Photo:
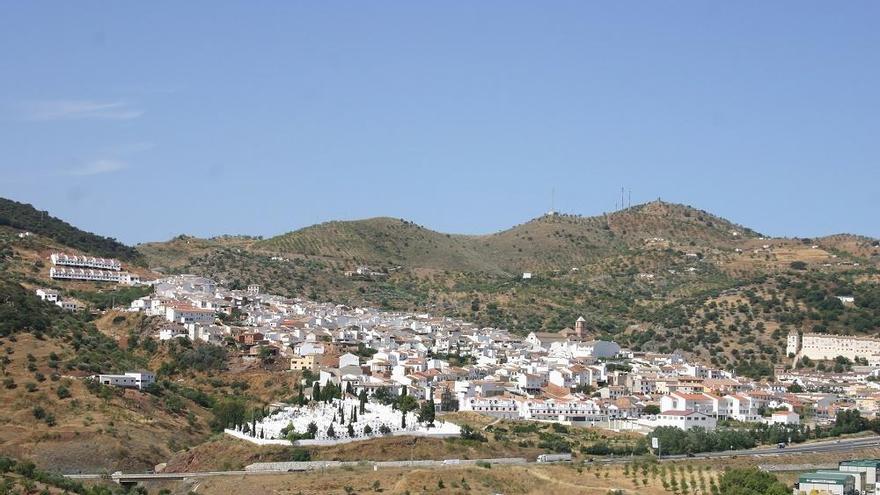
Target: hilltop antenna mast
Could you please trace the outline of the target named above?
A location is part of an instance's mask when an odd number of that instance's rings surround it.
[[[631,199],[631,188],[628,193],[628,207],[630,207],[632,206]]]
[[[621,190],[620,208],[623,209],[624,209],[625,205],[624,200],[624,188],[622,185]]]

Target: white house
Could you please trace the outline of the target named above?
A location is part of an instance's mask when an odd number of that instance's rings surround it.
[[[522,373],[516,376],[516,385],[518,390],[529,393],[538,393],[542,387],[546,386],[547,383],[543,376],[529,373]]]
[[[651,426],[656,427],[670,426],[679,428],[685,430],[698,427],[703,428],[708,431],[716,429],[717,421],[714,417],[695,411],[664,411],[652,420],[647,420]],[[646,420],[639,420],[641,422]]]
[[[767,420],[768,424],[796,425],[800,425],[800,417],[797,413],[790,411],[777,411],[772,413],[772,414],[768,421]]]
[[[170,340],[174,338],[178,338],[187,337],[188,333],[186,329],[181,327],[168,327],[160,329],[159,334],[159,340],[162,341]]]
[[[704,414],[711,415],[717,414],[715,407],[716,403],[711,396],[704,394],[693,394],[678,392],[674,392],[661,398],[660,403],[661,411],[696,411]]]
[[[104,385],[121,387],[126,388],[136,388],[141,389],[155,382],[155,374],[145,371],[138,372],[129,372],[122,375],[105,374],[97,375],[97,380]]]
[[[80,309],[80,305],[77,301],[70,299],[65,300],[59,300],[54,303],[61,308],[66,311],[76,311]]]
[[[347,353],[340,356],[339,361],[339,368],[343,368],[347,366],[360,366],[360,358],[356,355],[351,353]]]
[[[53,290],[40,288],[35,291],[37,296],[40,297],[41,300],[54,303],[58,301],[58,292]]]
[[[323,344],[310,341],[299,343],[294,346],[294,353],[303,356],[309,355],[324,354],[325,350]]]

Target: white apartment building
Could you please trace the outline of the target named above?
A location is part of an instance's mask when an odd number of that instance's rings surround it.
[[[50,258],[53,265],[62,266],[88,268],[103,270],[117,271],[121,270],[121,261],[110,258],[102,258],[86,256],[69,255],[62,253],[52,253]]]
[[[56,267],[52,266],[49,273],[50,278],[60,280],[80,280],[102,282],[111,282],[129,285],[136,285],[140,283],[140,276],[126,272],[86,268],[68,267]]]
[[[508,419],[514,419],[518,418],[520,414],[518,401],[512,398],[496,397],[471,397],[460,401],[460,410],[465,411],[470,411],[497,417]]]
[[[524,400],[521,405],[520,416],[524,419],[575,422],[596,422],[608,420],[608,414],[603,411],[599,403],[592,400],[567,400],[547,399],[545,400]]]
[[[857,357],[864,358],[870,358],[880,354],[880,340],[867,337],[846,336],[838,335],[808,333],[801,336],[795,331],[791,331],[788,336],[787,343],[787,353],[816,360],[830,360],[840,356],[853,360]]]
[[[178,323],[205,323],[209,324],[213,322],[215,318],[215,312],[212,310],[201,309],[190,305],[175,304],[166,306],[165,313],[166,320]]]

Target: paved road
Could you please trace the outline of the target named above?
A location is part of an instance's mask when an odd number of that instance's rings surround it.
[[[743,456],[762,457],[786,455],[848,451],[865,448],[880,447],[880,437],[865,437],[863,438],[852,438],[790,445],[782,449],[774,447],[760,447],[755,449],[714,452],[695,454],[694,458],[702,459],[725,458]],[[683,454],[674,456],[663,456],[663,459],[676,459],[687,458]]]
[[[802,454],[850,451],[865,448],[880,447],[880,436],[873,437],[852,438],[792,445],[782,449],[774,447],[763,447],[747,450],[739,450],[694,454],[693,459],[719,459],[737,457],[770,457],[783,455],[788,456]],[[162,480],[181,480],[189,478],[202,478],[219,476],[269,475],[273,474],[288,473],[286,468],[276,470],[250,471],[220,471],[177,473],[116,473],[109,476],[113,481],[125,483]],[[95,480],[108,478],[108,475],[96,474],[66,475],[69,479],[86,480]],[[629,457],[595,459],[597,463],[623,463],[631,461]],[[420,467],[441,467],[451,465],[440,460],[433,464],[421,463]],[[687,459],[685,455],[662,456],[662,461],[669,461]]]

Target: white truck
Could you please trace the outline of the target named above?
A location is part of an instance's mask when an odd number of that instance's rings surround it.
[[[572,455],[569,453],[560,453],[558,454],[540,454],[537,458],[537,462],[540,463],[569,462],[572,460]]]

